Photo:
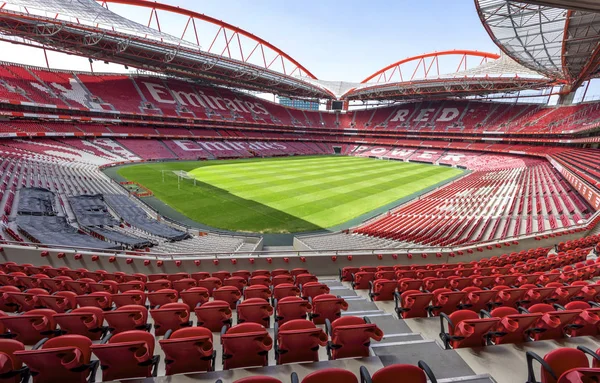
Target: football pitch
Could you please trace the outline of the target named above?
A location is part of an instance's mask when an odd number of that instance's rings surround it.
[[[311,156],[258,159],[170,162],[131,165],[118,169],[118,174],[151,190],[158,199],[194,221],[216,228],[244,232],[267,233],[292,233],[318,230],[333,227],[400,200],[415,193],[461,174],[462,170],[447,167],[355,157],[335,156]],[[179,179],[175,172],[187,172],[188,178]]]

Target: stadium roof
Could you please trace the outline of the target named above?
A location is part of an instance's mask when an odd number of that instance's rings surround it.
[[[507,54],[519,63],[548,77],[564,81],[570,85],[566,90],[574,90],[585,81],[598,75],[600,67],[600,13],[574,9],[565,10],[554,6],[568,7],[572,5],[580,9],[600,8],[600,1],[524,1],[502,0],[476,0],[477,9],[483,24],[495,43]],[[551,4],[551,6],[538,4]]]
[[[431,97],[459,97],[542,88],[554,85],[555,81],[544,76],[519,64],[505,55],[474,51],[445,51],[431,53],[398,61],[376,72],[351,89],[348,90],[340,97],[351,100],[394,99],[411,99],[424,96]],[[439,70],[439,61],[447,56],[459,56],[460,60],[456,72],[443,74]],[[414,70],[403,74],[403,65],[416,62]],[[479,65],[470,67],[466,64],[469,59],[478,61]],[[418,76],[419,68],[423,69],[422,75]]]
[[[600,2],[596,0],[521,0],[521,2],[526,3],[546,6],[560,8],[578,10],[593,12],[600,12]]]
[[[164,4],[142,0],[103,0],[101,4],[93,0],[4,0],[0,10],[0,40],[29,45],[126,65],[137,68],[249,89],[299,97],[312,97],[331,98],[333,94],[317,84],[305,81],[298,75],[315,78],[313,74],[284,52],[266,41],[237,27],[195,12]],[[109,10],[108,3],[116,3],[151,9],[151,17],[156,15],[158,30],[127,19]],[[187,21],[181,38],[161,31],[157,10],[184,16]],[[196,28],[198,23],[208,23],[219,27],[212,43],[207,48],[200,45]],[[197,39],[184,39],[183,35],[193,33]]]
[[[118,63],[137,68],[195,80],[296,98],[339,98],[349,100],[402,100],[418,98],[480,96],[494,93],[546,88],[558,84],[570,84],[576,86],[597,73],[600,62],[600,32],[597,18],[600,14],[581,11],[569,11],[508,0],[475,0],[483,22],[493,39],[512,59],[493,53],[459,50],[430,53],[401,60],[378,71],[359,83],[319,80],[303,66],[280,49],[245,30],[196,12],[165,4],[143,0],[3,0],[0,9],[0,40],[78,55],[97,60]],[[108,7],[114,3],[139,8],[150,12],[149,25],[143,25],[112,12]],[[184,18],[181,23],[173,23],[182,31],[167,33],[161,29],[158,11]],[[216,32],[213,40],[201,45],[197,26],[201,23],[215,27]],[[455,72],[440,73],[441,62],[453,57],[459,62]],[[158,28],[150,27],[154,19]]]

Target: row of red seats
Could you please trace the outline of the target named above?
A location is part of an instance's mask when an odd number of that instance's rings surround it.
[[[4,377],[16,377],[25,373],[23,362],[27,365],[36,382],[86,381],[89,375],[95,375],[97,367],[101,367],[103,380],[112,380],[155,376],[160,359],[154,353],[155,339],[152,334],[138,329],[110,334],[102,339],[101,344],[93,344],[89,338],[81,335],[63,335],[52,338],[43,338],[30,350],[26,350],[22,342],[12,339],[0,339],[0,348],[0,367]],[[345,317],[327,323],[327,334],[307,320],[292,320],[275,329],[275,351],[277,364],[319,361],[318,351],[320,346],[326,346],[331,359],[364,357],[369,355],[369,343],[371,339],[382,340],[383,334],[377,326],[357,317]],[[166,375],[215,370],[215,354],[212,331],[201,327],[187,327],[169,331],[158,342],[165,355]],[[221,343],[223,355],[223,369],[242,368],[268,365],[268,353],[273,347],[273,340],[265,328],[257,323],[243,323],[230,328],[224,327],[221,332]],[[90,360],[93,353],[99,361]]]
[[[499,307],[489,312],[482,309],[481,317],[475,312],[468,310],[460,310],[447,315],[443,313],[440,316],[441,329],[440,336],[447,348],[479,347],[491,344],[499,344],[516,343],[581,336],[597,336],[600,332],[600,305],[594,302],[573,301],[564,306],[540,303],[532,305],[528,308]],[[444,323],[448,326],[446,331]]]
[[[146,327],[148,312],[154,318],[156,335],[162,335],[166,330],[188,325],[191,311],[195,313],[198,325],[208,328],[212,331],[220,331],[223,325],[230,325],[232,321],[233,309],[237,309],[237,323],[252,322],[269,327],[271,315],[276,311],[275,320],[281,324],[294,319],[304,319],[308,316],[315,324],[324,324],[326,319],[333,320],[341,316],[341,311],[349,309],[347,302],[341,298],[328,294],[321,294],[305,299],[298,297],[299,288],[292,285],[287,286],[281,285],[281,289],[288,289],[287,293],[274,301],[274,308],[264,297],[248,298],[239,302],[239,291],[233,287],[224,287],[215,291],[215,300],[210,302],[207,291],[197,291],[198,287],[180,293],[184,302],[178,302],[179,295],[176,291],[166,289],[147,294],[138,290],[131,290],[116,294],[105,292],[95,292],[85,295],[80,295],[67,291],[58,291],[51,295],[44,289],[30,289],[22,292],[15,286],[0,287],[0,308],[24,313],[16,316],[8,316],[1,311],[0,324],[4,324],[0,329],[4,334],[6,326],[12,333],[21,334],[30,328],[26,324],[35,317],[41,320],[49,315],[54,319],[47,321],[49,326],[57,321],[63,331],[76,333],[98,340],[104,320],[108,323],[108,327],[119,332]],[[39,340],[44,334],[31,333],[26,344],[32,344]],[[94,316],[96,327],[89,327],[90,316]],[[146,299],[152,304],[150,312],[145,306]],[[55,331],[55,326],[43,331]],[[83,326],[84,331],[76,331]]]
[[[414,318],[440,315],[442,313],[448,314],[465,308],[477,312],[483,309],[491,309],[498,306],[511,307],[528,307],[540,303],[556,303],[564,305],[572,301],[590,301],[595,302],[600,300],[600,284],[589,284],[585,281],[577,281],[570,285],[554,282],[544,285],[526,284],[519,287],[512,287],[504,285],[495,286],[491,289],[482,289],[472,286],[459,290],[452,290],[445,288],[437,289],[430,293],[416,290],[409,290],[400,294],[396,293],[396,311],[401,318]]]

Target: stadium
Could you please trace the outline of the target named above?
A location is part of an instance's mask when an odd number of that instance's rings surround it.
[[[590,0],[475,0],[468,5],[491,51],[447,48],[401,58],[358,80],[319,78],[293,57],[294,39],[280,38],[289,45],[273,44],[249,30],[200,12],[195,1],[189,6],[142,0],[1,0],[0,17],[0,382],[88,382],[105,381],[230,383],[360,383],[491,382],[563,383],[600,382],[600,102],[591,97],[600,71],[600,3]],[[32,50],[43,60],[29,59]],[[72,64],[83,59],[84,68]]]

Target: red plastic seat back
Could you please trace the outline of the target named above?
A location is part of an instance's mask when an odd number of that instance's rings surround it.
[[[61,291],[51,295],[38,295],[38,302],[40,306],[48,308],[53,310],[58,313],[62,313],[68,310],[74,309],[77,305],[76,296],[77,296],[74,292],[66,291]]]
[[[177,330],[181,328],[189,326],[190,311],[188,305],[184,303],[170,303],[155,309],[150,310],[150,314],[155,322],[154,327],[156,336],[162,336],[169,330]]]
[[[213,292],[213,296],[215,300],[225,301],[229,303],[231,309],[236,309],[237,303],[241,297],[241,292],[236,287],[230,286],[224,286],[217,289]]]
[[[201,304],[208,302],[209,298],[209,293],[207,289],[203,287],[195,287],[181,292],[180,295],[182,302],[187,304],[191,311],[200,303]]]
[[[295,284],[297,285],[301,285],[305,284],[309,282],[318,282],[318,278],[314,275],[307,273],[302,273],[304,274],[299,274],[295,276]]]
[[[223,326],[230,326],[231,324],[232,311],[228,302],[220,301],[217,300],[205,303],[194,309],[198,321],[198,325],[209,329],[213,332],[220,332]]]
[[[248,283],[248,279],[240,276],[233,276],[229,278],[228,278],[223,281],[223,287],[227,286],[231,286],[235,287],[240,291],[241,291],[246,287]]]
[[[420,291],[414,290],[409,290],[402,293],[400,297],[401,311],[402,318],[408,318],[427,317],[427,310],[433,297],[433,293],[424,293]]]
[[[302,319],[306,319],[307,314],[313,309],[309,302],[301,298],[297,297],[286,297],[277,301],[276,314],[276,319],[280,326],[289,321],[294,320]]]
[[[15,353],[30,369],[35,376],[33,380],[47,382],[58,382],[62,381],[69,382],[86,382],[90,372],[89,368],[82,369],[83,366],[90,363],[91,355],[91,340],[83,336],[77,335],[64,335],[62,336],[47,340],[39,350],[20,351]]]
[[[179,293],[173,289],[163,289],[147,293],[147,298],[149,302],[151,307],[159,305],[165,305],[165,304],[177,302],[179,297]]]
[[[365,271],[360,271],[354,274],[353,288],[356,289],[368,289],[371,287],[370,286],[369,282],[373,281],[375,278],[375,272]]]
[[[221,337],[224,359],[223,369],[227,370],[233,368],[242,368],[258,366],[267,366],[267,361],[268,351],[271,350],[273,343],[272,339],[264,327],[255,323],[242,323],[231,328]]]
[[[313,300],[313,312],[312,321],[316,324],[325,324],[325,320],[328,319],[332,322],[341,317],[341,311],[346,311],[348,308],[348,303],[343,299],[333,295],[327,294],[317,296]]]
[[[213,338],[212,332],[208,329],[201,327],[187,327],[174,331],[168,339],[159,340],[159,343],[165,355],[165,361],[166,375],[169,375],[194,372],[202,372],[212,370]]]
[[[449,315],[449,317],[452,322],[453,326],[449,325],[449,335],[452,336],[462,337],[464,339],[452,340],[450,342],[452,348],[485,346],[485,335],[489,332],[500,322],[500,318],[492,318],[480,319],[477,313],[470,310],[459,310]]]
[[[260,298],[263,299],[267,300],[271,298],[271,289],[265,286],[260,285],[256,285],[254,286],[249,286],[244,289],[244,299]]]
[[[191,278],[183,278],[172,282],[174,283],[172,284],[173,288],[179,292],[192,288],[197,286],[197,282],[195,279]]]
[[[330,290],[328,286],[322,283],[316,282],[308,282],[302,286],[302,296],[305,298],[313,298],[319,295],[325,294],[329,294]]]
[[[127,305],[145,305],[146,301],[146,293],[141,290],[130,290],[117,294],[112,294],[112,300],[117,308]]]
[[[265,327],[269,327],[270,320],[270,316],[273,315],[273,307],[266,300],[258,298],[254,298],[245,300],[237,306],[238,323],[250,322],[259,324]]]
[[[149,293],[151,292],[158,291],[164,289],[170,289],[172,286],[172,282],[166,279],[158,279],[154,280],[150,278],[149,277],[149,282],[146,283],[146,288]]]
[[[358,379],[353,373],[348,370],[336,368],[329,368],[316,371],[306,376],[302,381],[302,383],[331,383],[335,382],[354,383],[358,383]]]
[[[458,310],[458,306],[464,299],[467,293],[462,291],[453,291],[449,289],[445,288],[441,288],[433,291],[432,305],[433,307],[433,314],[437,316],[441,313],[449,314],[453,312]]]
[[[49,309],[34,309],[22,315],[0,317],[0,321],[4,326],[8,330],[14,335],[16,340],[28,345],[33,345],[42,339],[48,337],[52,337],[55,335],[56,323],[53,317],[57,313]]]
[[[373,282],[372,299],[375,301],[390,301],[394,299],[394,294],[396,291],[397,283],[395,280],[383,279],[378,279]]]
[[[335,320],[331,324],[331,341],[333,345],[332,356],[333,359],[355,357],[365,357],[369,356],[369,347],[371,338],[379,342],[383,337],[383,332],[374,324],[368,324],[362,318],[347,316]]]
[[[227,278],[231,277],[231,273],[227,271],[217,271],[212,273],[212,277],[215,278],[219,279],[222,282]]]
[[[585,368],[589,367],[588,359],[582,351],[571,348],[558,348],[547,353],[544,357],[544,359],[555,373],[557,377],[559,377],[569,370],[576,368]],[[556,383],[557,381],[548,372],[541,368],[541,383]]]
[[[218,288],[222,286],[223,283],[221,279],[213,276],[202,280],[197,281],[197,286],[206,288],[209,292],[209,294],[212,298],[213,291]]]
[[[277,286],[281,284],[293,284],[294,282],[294,278],[289,274],[279,274],[281,275],[276,275],[272,277],[272,285],[273,287]]]
[[[92,340],[99,340],[102,335],[102,327],[104,320],[104,314],[103,310],[96,307],[86,307],[73,310],[69,313],[55,314],[54,319],[60,328],[62,332],[84,336]]]
[[[10,374],[11,372],[15,372],[19,370],[23,367],[23,363],[21,359],[15,355],[15,352],[22,351],[25,349],[23,343],[12,339],[0,339],[0,374]],[[15,377],[2,379],[0,381],[8,383],[18,383],[22,380],[20,375],[16,375]]]
[[[341,281],[343,281],[352,282],[353,280],[353,276],[351,276],[359,271],[359,267],[345,267],[341,269],[340,274]]]
[[[399,364],[395,364],[383,368],[375,372],[372,377],[372,383],[393,383],[398,381],[398,377],[402,377],[402,381],[409,383],[427,383],[427,379],[426,375],[422,369],[413,365]]]
[[[300,292],[299,288],[294,285],[290,284],[282,284],[275,286],[273,289],[273,298],[279,300],[286,297],[293,296],[297,296],[301,293]]]
[[[91,346],[93,352],[100,361],[104,381],[116,380],[140,377],[151,377],[152,365],[148,362],[153,358],[155,341],[153,334],[143,331],[133,330],[114,335],[110,338],[107,344],[96,344]]]
[[[137,305],[127,305],[121,307],[114,311],[105,312],[104,317],[112,333],[116,334],[133,330],[141,330],[146,326],[148,317],[148,311],[145,306]]]
[[[110,309],[112,306],[112,294],[108,292],[96,292],[86,295],[79,295],[75,298],[77,302],[80,307],[84,307],[88,306],[93,307],[97,307],[106,310]]]
[[[279,326],[277,338],[279,352],[277,356],[277,364],[308,362],[315,362],[319,360],[318,349],[327,345],[328,338],[324,331],[316,327],[312,322],[306,320],[299,319],[289,321]]]

